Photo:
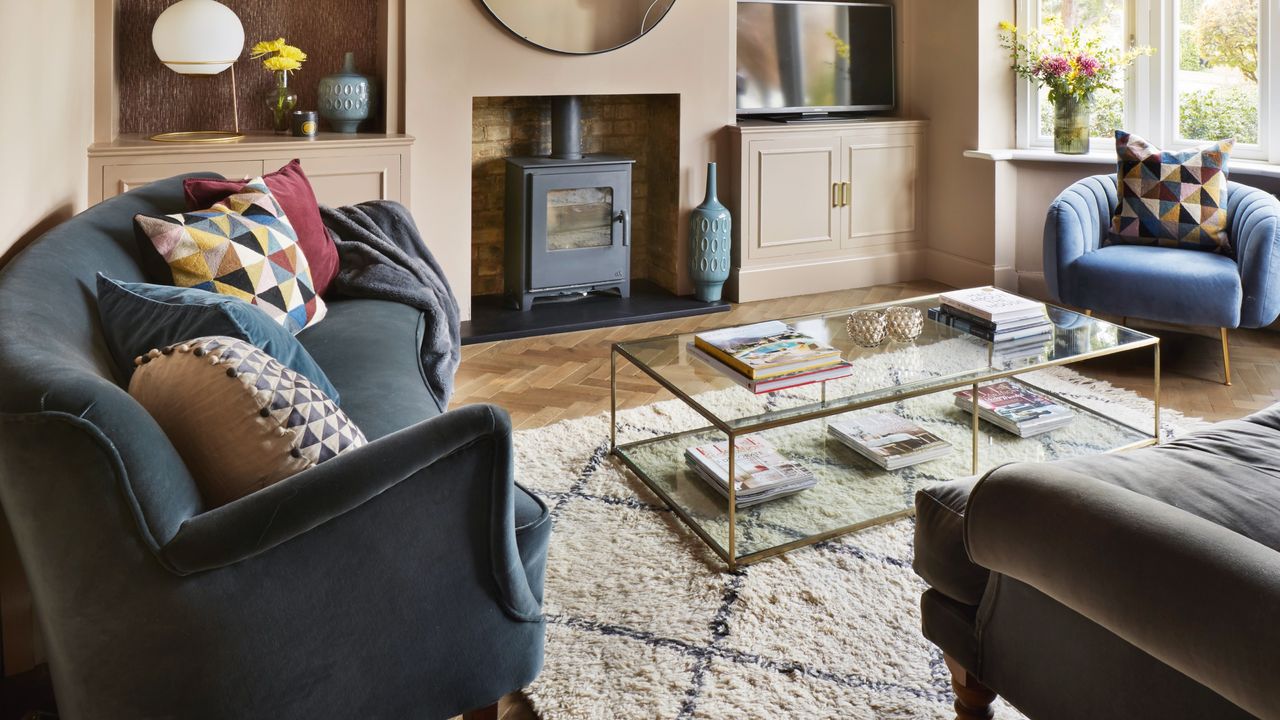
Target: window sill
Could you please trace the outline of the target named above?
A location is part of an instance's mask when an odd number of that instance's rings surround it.
[[[1116,162],[1115,152],[1099,152],[1095,151],[1082,155],[1070,155],[1058,154],[1047,148],[999,148],[992,149],[966,150],[963,155],[968,158],[981,159],[996,162],[1038,162],[1114,166]],[[1243,160],[1231,159],[1228,166],[1230,175],[1241,175],[1280,178],[1280,164],[1251,160]]]

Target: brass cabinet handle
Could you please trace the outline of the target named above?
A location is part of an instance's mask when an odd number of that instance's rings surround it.
[[[831,207],[839,207],[840,201],[840,183],[832,183]]]
[[[850,186],[849,182],[841,182],[841,201],[840,203],[841,207],[847,206],[849,202]]]

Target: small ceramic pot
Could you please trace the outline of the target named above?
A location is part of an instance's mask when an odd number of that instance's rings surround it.
[[[850,314],[846,321],[846,328],[849,336],[856,345],[869,348],[878,346],[885,340],[887,333],[887,320],[885,314],[878,310],[859,310]]]

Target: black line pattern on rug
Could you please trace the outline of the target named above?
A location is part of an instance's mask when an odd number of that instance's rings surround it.
[[[614,637],[621,637],[640,642],[648,646],[670,650],[682,655],[707,656],[732,662],[736,664],[754,666],[784,674],[797,674],[852,689],[865,689],[908,696],[931,702],[950,704],[953,700],[948,687],[938,690],[927,690],[891,682],[870,680],[856,675],[839,673],[813,668],[801,662],[768,658],[758,654],[740,651],[711,644],[699,645],[626,626],[552,614],[545,617],[549,623],[578,630]]]
[[[924,689],[823,670],[798,661],[772,658],[724,647],[723,642],[731,633],[730,617],[749,572],[749,567],[725,573],[727,578],[718,608],[708,624],[709,640],[704,646],[621,625],[604,623],[551,613],[544,615],[547,622],[580,630],[627,638],[695,658],[678,717],[682,720],[692,719],[705,688],[711,660],[720,659],[743,665],[750,665],[782,674],[795,674],[847,688],[903,694],[926,701],[947,704],[951,702],[949,685],[939,687],[932,679],[932,658],[930,687]],[[672,512],[668,507],[633,498],[604,496],[586,492],[586,487],[598,470],[607,466],[619,473],[627,485],[638,483],[621,463],[609,463],[609,442],[598,444],[567,491],[537,491],[554,502],[551,514],[557,521],[572,501],[579,500],[658,514]],[[883,563],[900,568],[910,568],[910,561],[879,554],[849,544],[846,537],[843,542],[834,539],[813,545],[814,551],[851,556],[859,560]],[[626,428],[653,436],[661,433],[656,429],[625,423]],[[770,523],[758,522],[775,530],[794,534],[795,530]]]
[[[712,653],[720,648],[720,644],[730,633],[728,621],[747,575],[747,569],[741,569],[729,574],[719,608],[709,624],[711,639],[706,648],[699,650],[691,648],[697,655],[692,673],[690,685],[678,716],[678,720],[688,720],[692,717],[704,687],[706,673],[709,668]]]

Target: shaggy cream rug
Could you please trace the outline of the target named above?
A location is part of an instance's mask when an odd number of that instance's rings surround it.
[[[848,535],[731,572],[679,519],[608,453],[609,417],[604,414],[516,433],[519,480],[549,502],[555,519],[546,578],[547,645],[545,669],[526,693],[541,718],[816,718],[877,719],[953,717],[948,675],[939,651],[921,636],[918,603],[925,584],[911,571],[913,521],[903,520]],[[1143,428],[1151,421],[1151,403],[1137,395],[1059,368],[1034,374],[1035,384]],[[621,441],[701,426],[697,416],[676,400],[620,413]],[[1091,452],[1094,430],[1081,423],[1082,432],[1056,431],[1041,443],[1016,443],[1035,460]],[[965,451],[961,459],[916,465],[913,484],[963,476]],[[948,394],[895,406],[899,412],[933,418],[947,414]],[[967,449],[967,428],[963,414],[929,426]],[[1168,411],[1162,413],[1165,434],[1181,433],[1199,423]],[[987,449],[999,461],[1021,458],[997,442]],[[998,717],[1022,717],[1005,705]]]

